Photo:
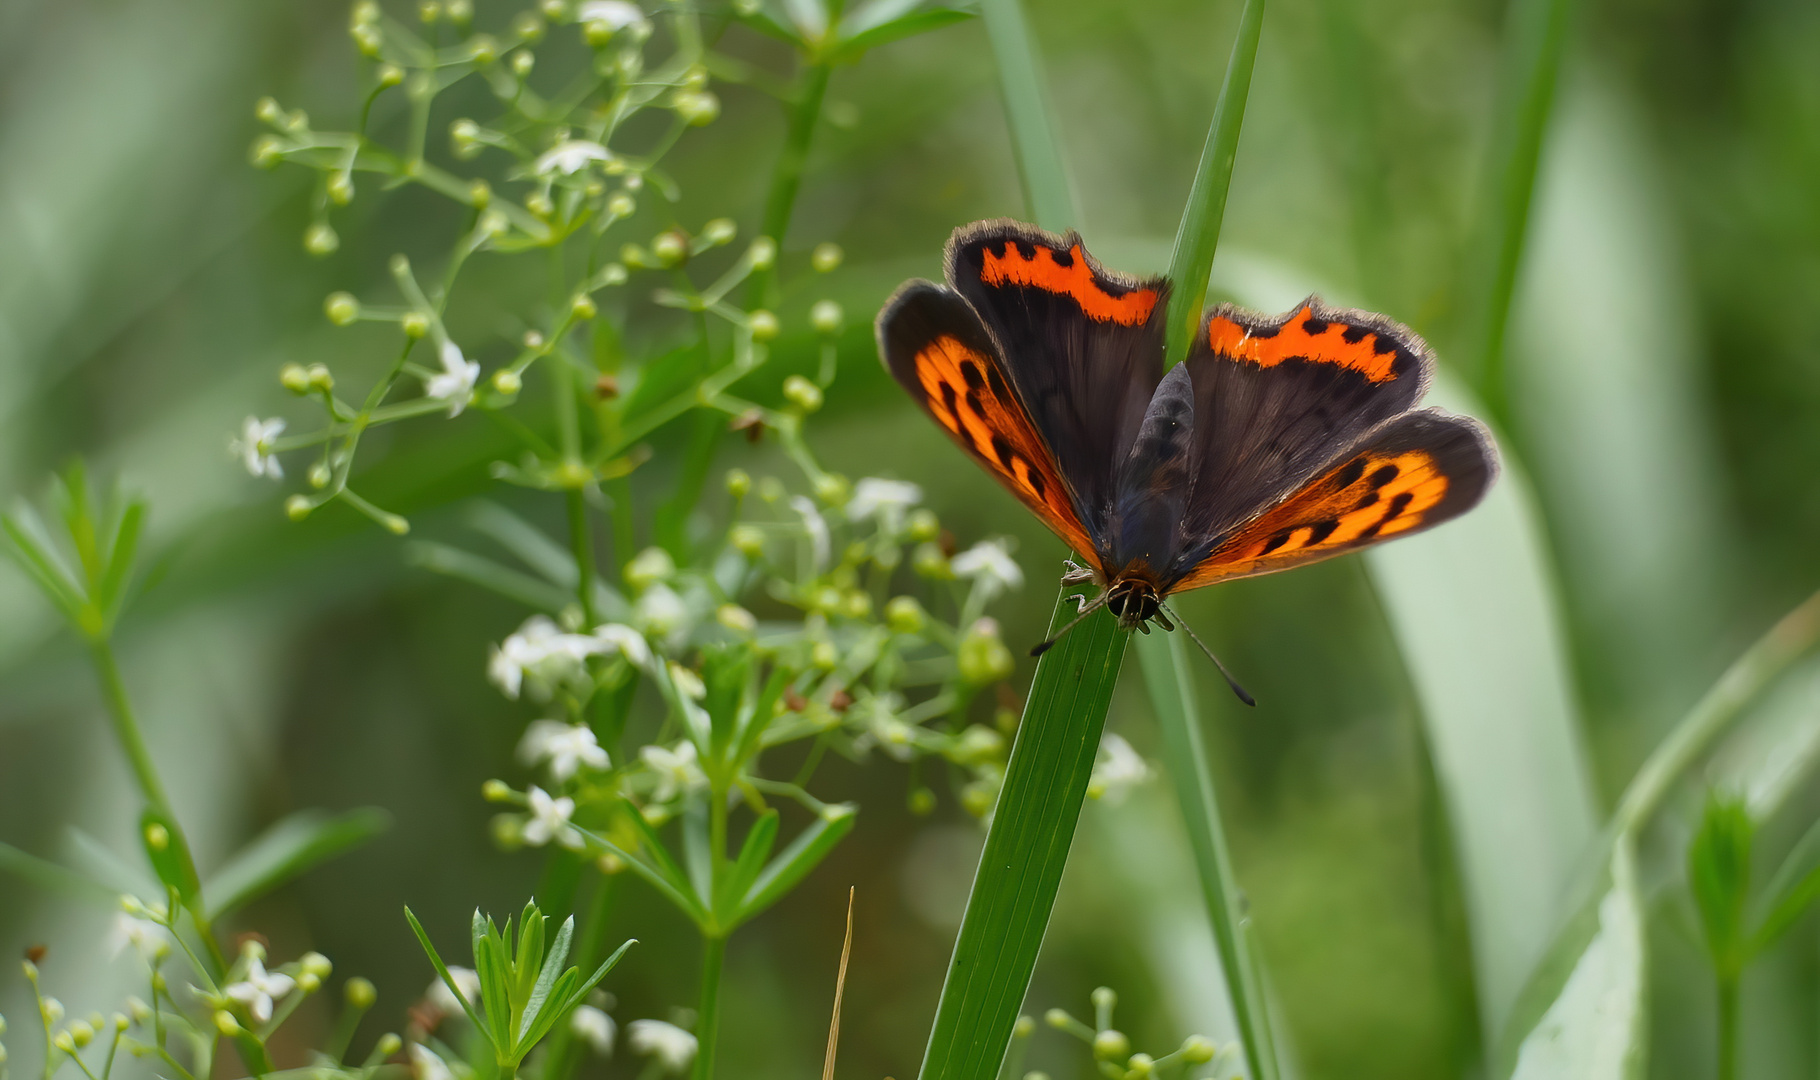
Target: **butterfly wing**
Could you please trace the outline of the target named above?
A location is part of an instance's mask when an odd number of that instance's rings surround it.
[[[1476,505],[1497,475],[1497,459],[1488,431],[1473,419],[1423,409],[1391,419],[1338,456],[1289,497],[1234,530],[1203,545],[1193,566],[1167,589],[1177,592],[1231,579],[1269,573],[1320,560],[1425,529],[1459,516]]]
[[[975,310],[998,347],[1006,375],[1074,491],[1087,531],[1102,543],[1108,533],[1117,469],[1129,454],[1161,377],[1167,284],[1163,279],[1141,280],[1106,270],[1087,254],[1077,234],[1061,236],[1002,218],[957,229],[946,250],[948,284]]]
[[[1185,360],[1194,384],[1195,484],[1182,525],[1182,558],[1194,558],[1203,542],[1223,535],[1284,499],[1359,438],[1418,403],[1431,381],[1433,361],[1426,345],[1413,332],[1379,315],[1329,308],[1312,295],[1288,314],[1271,319],[1225,304],[1212,309]]]
[[[894,377],[955,442],[1007,488],[1078,553],[1100,568],[1098,549],[1077,510],[1077,499],[1045,438],[1011,386],[1001,354],[973,308],[954,291],[925,281],[914,281],[901,288],[883,308],[876,325],[881,356]]]

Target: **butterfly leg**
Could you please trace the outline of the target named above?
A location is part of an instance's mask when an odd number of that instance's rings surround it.
[[[1071,560],[1065,560],[1065,565],[1068,569],[1061,578],[1061,584],[1065,586],[1083,584],[1096,580],[1096,572],[1091,568],[1078,565]]]

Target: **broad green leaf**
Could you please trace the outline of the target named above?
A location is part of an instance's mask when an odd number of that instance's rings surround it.
[[[782,852],[771,861],[752,883],[736,913],[735,923],[743,922],[757,915],[790,891],[850,832],[856,821],[857,812],[854,806],[843,804],[829,807]]]
[[[414,914],[407,905],[404,909],[407,920],[438,975],[462,1008],[475,1031],[490,1039],[489,1029],[484,1026],[473,1004],[469,1002],[455,981]],[[475,956],[478,960],[478,949]]]
[[[379,808],[361,808],[332,816],[320,810],[303,810],[286,817],[268,829],[207,878],[202,887],[203,906],[212,919],[236,909],[327,860],[366,843],[390,827],[391,814]]]
[[[1615,846],[1609,867],[1609,886],[1597,902],[1596,928],[1572,967],[1556,998],[1518,1049],[1511,1080],[1633,1080],[1643,1074],[1647,1017],[1644,998],[1644,952],[1643,915],[1628,841]]]
[[[1104,608],[1081,622],[1040,657],[954,949],[919,1077],[923,1080],[992,1080],[998,1072],[1030,982],[1075,829],[1129,633]],[[1059,597],[1050,625],[1051,634],[1075,615],[1066,588]]]

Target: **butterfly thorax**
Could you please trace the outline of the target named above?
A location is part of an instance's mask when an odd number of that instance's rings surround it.
[[[1147,578],[1134,575],[1116,577],[1107,589],[1106,606],[1118,618],[1121,628],[1131,629],[1155,617],[1159,610],[1162,598],[1155,584]]]

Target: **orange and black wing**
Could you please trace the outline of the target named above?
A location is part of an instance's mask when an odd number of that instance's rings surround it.
[[[1198,545],[1226,533],[1284,499],[1364,435],[1415,406],[1430,384],[1433,362],[1426,344],[1410,330],[1380,315],[1327,307],[1311,296],[1287,314],[1269,318],[1224,304],[1211,310],[1186,360],[1194,385],[1195,481],[1182,531],[1185,557]]]
[[[1010,383],[998,349],[973,309],[955,291],[924,281],[906,283],[887,303],[876,324],[881,356],[894,377],[951,437],[1078,553],[1100,569],[1101,559],[1089,530],[1082,523],[1076,495],[1062,473],[1049,446]]]
[[[1181,591],[1231,579],[1265,574],[1328,558],[1434,526],[1458,516],[1476,505],[1495,478],[1498,462],[1488,432],[1476,420],[1424,409],[1394,418],[1345,452],[1287,498],[1196,551],[1179,579],[1165,584],[1168,592]]]

